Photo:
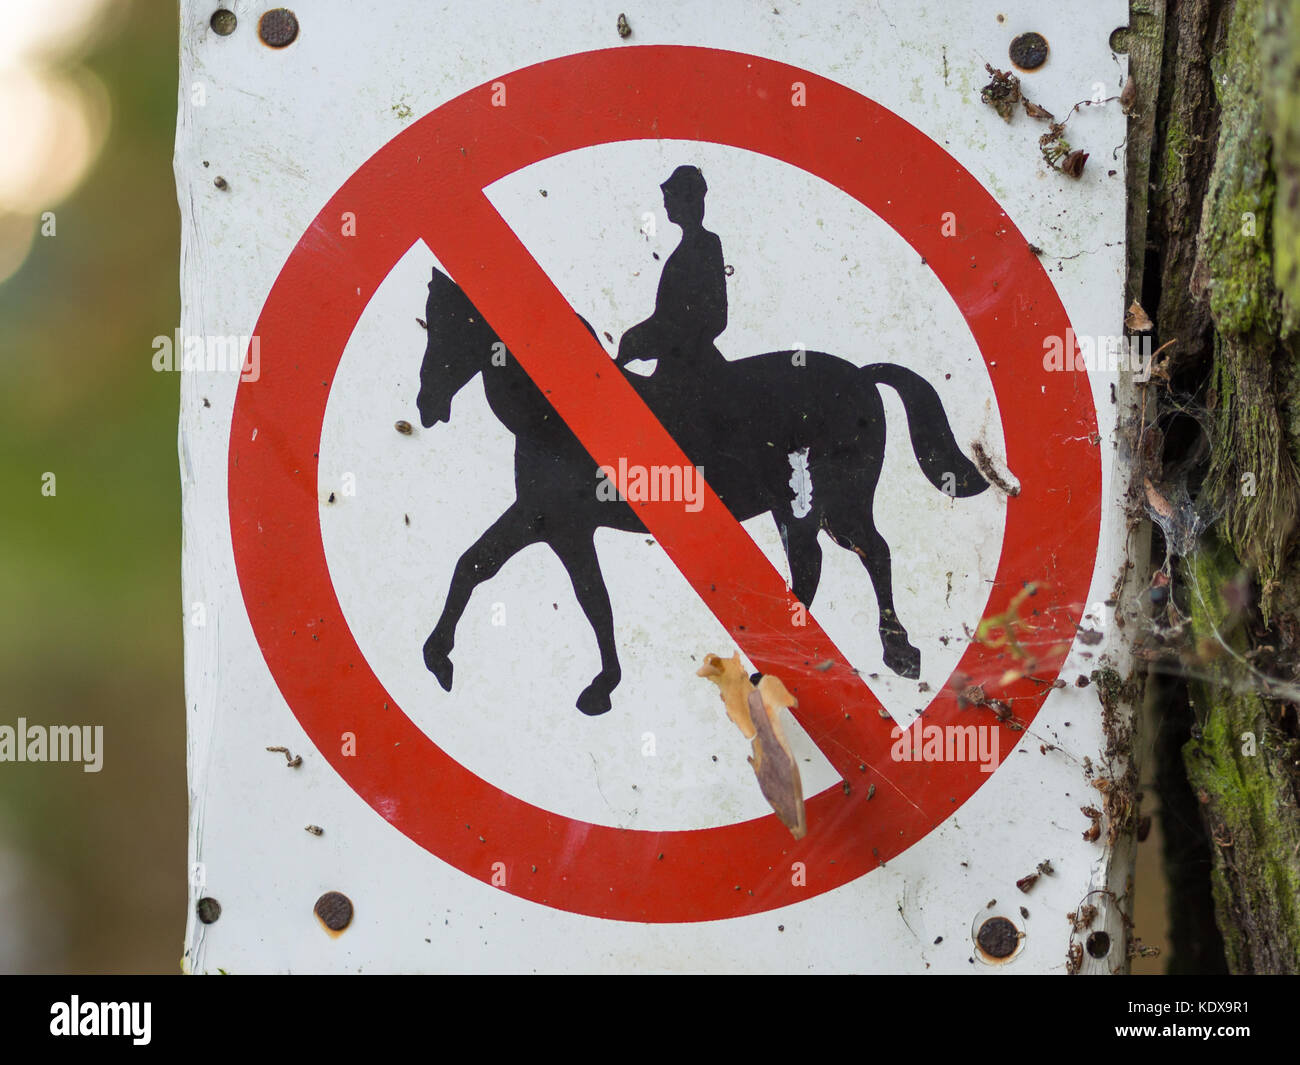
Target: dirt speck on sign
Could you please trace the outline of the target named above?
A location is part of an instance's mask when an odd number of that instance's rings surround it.
[[[293,755],[289,748],[282,746],[267,746],[266,751],[273,753],[281,753],[285,755],[287,767],[292,768],[297,768],[301,766],[303,760],[301,756],[297,755]]]
[[[981,89],[981,100],[995,110],[1009,124],[1016,109],[1016,105],[1022,98],[1019,79],[1009,72],[998,70],[986,62],[985,68],[991,77],[990,82]]]
[[[1018,496],[1021,488],[999,469],[980,441],[974,441],[971,445],[971,451],[975,464],[986,481],[1005,494],[1012,497]]]

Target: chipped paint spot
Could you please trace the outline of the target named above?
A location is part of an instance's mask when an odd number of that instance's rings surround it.
[[[812,510],[812,490],[811,473],[808,461],[809,449],[805,448],[791,452],[788,457],[793,472],[789,484],[793,492],[792,511],[795,518],[805,518]]]

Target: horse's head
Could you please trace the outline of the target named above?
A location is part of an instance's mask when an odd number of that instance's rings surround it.
[[[427,342],[420,372],[420,389],[416,400],[422,426],[427,428],[439,422],[449,420],[452,399],[484,366],[492,351],[492,333],[485,321],[455,282],[434,267],[426,306]]]

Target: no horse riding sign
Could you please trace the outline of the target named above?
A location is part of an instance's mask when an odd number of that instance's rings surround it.
[[[1122,801],[1134,779],[1114,740],[1127,726],[1123,421],[1133,413],[1140,371],[1076,356],[1122,331],[1124,202],[1122,59],[1106,44],[1126,5],[1109,0],[1040,28],[1008,6],[914,15],[903,1],[763,9],[738,1],[614,13],[599,4],[467,4],[449,17],[403,1],[364,14],[339,1],[297,10],[182,4],[182,79],[176,165],[184,221],[182,417],[193,909],[185,957],[189,970],[1114,971],[1124,968],[1131,866]],[[1060,169],[1040,147],[1032,113],[1003,109],[1010,42],[1028,30],[1071,44],[1016,75],[1024,96],[1070,119],[1094,162]],[[242,365],[201,357],[239,336]],[[1090,931],[1107,931],[1114,948],[1083,951]]]

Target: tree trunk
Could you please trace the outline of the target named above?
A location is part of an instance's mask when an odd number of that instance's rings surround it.
[[[1295,531],[1300,501],[1300,0],[1132,0],[1127,45],[1139,95],[1130,131],[1130,290],[1155,321],[1155,347],[1170,343],[1166,373],[1152,379],[1152,422],[1140,445],[1149,511],[1163,532],[1170,586],[1159,572],[1151,596],[1158,617],[1146,651],[1159,673],[1174,667],[1184,691],[1157,684],[1165,699],[1163,728],[1188,729],[1180,760],[1207,838],[1213,910],[1230,972],[1300,972],[1300,668],[1300,558]],[[1191,950],[1196,933],[1174,921],[1174,955]],[[1162,794],[1168,833],[1179,836],[1176,795]],[[1184,857],[1170,873],[1183,885],[1189,871]],[[1175,908],[1186,904],[1181,889],[1172,894]]]

